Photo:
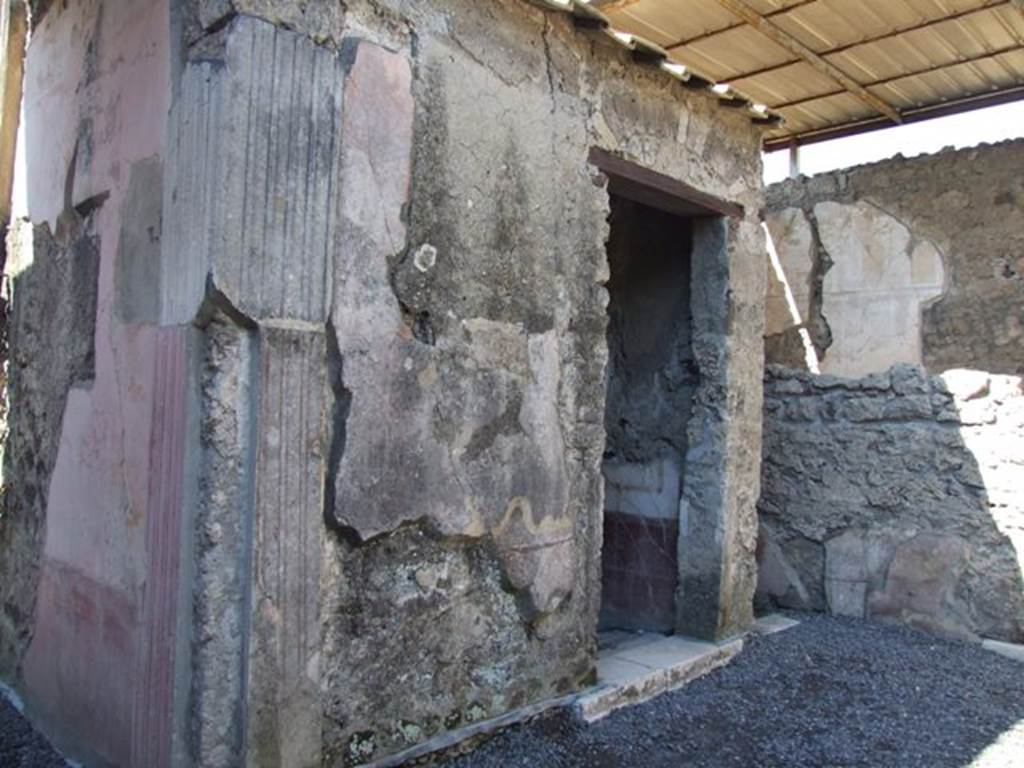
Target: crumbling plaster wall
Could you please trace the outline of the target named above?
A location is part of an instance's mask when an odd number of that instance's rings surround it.
[[[780,182],[767,190],[766,217],[803,321],[820,355],[822,372],[855,377],[882,370],[897,362],[922,364],[935,373],[960,366],[1004,374],[1021,374],[1024,337],[1024,205],[1024,140],[905,159],[901,157],[851,169]],[[804,359],[795,326],[781,299],[781,286],[772,279],[769,291],[767,330],[768,362],[801,367]]]
[[[343,17],[316,6],[238,2],[233,9],[262,19],[225,17],[227,4],[199,3],[197,17],[213,34],[198,39],[182,80],[182,103],[207,100],[196,117],[233,124],[251,55],[282,94],[259,90],[265,105],[243,122],[295,120],[283,103],[306,103],[304,93],[289,89],[292,55],[315,71],[315,106],[340,102],[340,129],[334,137],[340,187],[324,191],[329,256],[315,269],[298,261],[320,257],[298,251],[270,252],[265,266],[299,282],[278,295],[262,295],[241,266],[232,237],[193,244],[218,227],[180,233],[187,258],[165,271],[164,322],[189,318],[211,279],[232,305],[261,328],[273,318],[327,334],[320,368],[331,387],[323,432],[326,530],[309,541],[322,545],[316,654],[320,699],[297,718],[318,750],[322,712],[324,759],[333,765],[368,761],[455,727],[575,689],[591,678],[598,599],[605,350],[608,192],[586,158],[590,146],[601,146],[745,207],[746,218],[709,230],[704,284],[714,316],[704,317],[694,344],[709,377],[696,402],[705,454],[697,464],[709,481],[693,493],[693,528],[724,543],[693,568],[681,598],[693,602],[694,629],[713,636],[737,632],[749,622],[752,586],[759,391],[762,273],[749,267],[760,252],[757,136],[742,116],[721,112],[707,97],[690,97],[660,72],[639,67],[611,44],[582,36],[565,19],[520,2],[397,2],[351,3]],[[174,215],[226,220],[218,211],[262,211],[246,174],[258,173],[263,144],[235,145],[230,131],[203,160],[226,170],[187,198],[213,202]],[[248,703],[259,754],[279,754],[283,721],[273,703],[258,697]],[[281,183],[282,167],[271,167],[270,186]],[[295,640],[282,626],[278,643]],[[288,141],[272,129],[269,141]]]
[[[165,418],[163,395],[174,387],[164,364],[176,353],[159,328],[143,324],[147,296],[156,297],[156,284],[146,284],[160,253],[162,139],[169,100],[169,10],[167,4],[85,0],[48,9],[36,3],[27,55],[6,270],[12,296],[11,423],[4,454],[4,499],[0,529],[0,638],[3,675],[19,687],[31,714],[57,742],[96,764],[146,763],[153,723],[170,694],[163,673],[172,663],[168,644],[174,640],[163,607],[178,585],[173,558],[177,514],[162,507]]]
[[[858,380],[815,375],[770,366],[765,388],[765,433],[759,544],[759,601],[787,607],[901,620],[934,632],[963,639],[991,637],[1018,643],[1024,636],[1024,510],[1019,493],[1024,477],[1024,394],[1019,377],[953,369],[940,376],[928,376],[918,367],[902,365]]]
[[[375,759],[445,730],[578,688],[591,678],[598,602],[605,370],[607,190],[586,156],[595,144],[744,207],[745,217],[702,228],[703,263],[695,264],[694,354],[702,376],[690,425],[691,483],[679,598],[692,632],[719,637],[742,631],[751,619],[759,448],[763,297],[759,136],[747,118],[632,60],[618,45],[574,30],[569,19],[517,1],[295,3],[252,0],[136,4],[118,0],[93,0],[67,5],[39,3],[27,66],[19,237],[39,228],[97,258],[95,313],[90,311],[88,261],[67,265],[68,245],[59,245],[57,283],[93,338],[93,351],[70,334],[49,393],[34,385],[17,396],[45,401],[46,418],[24,430],[41,447],[38,472],[16,480],[33,509],[3,522],[26,547],[0,560],[4,572],[26,568],[5,608],[4,647],[30,705],[50,734],[86,760],[130,765],[347,765]],[[14,278],[16,296],[41,290],[25,276]]]

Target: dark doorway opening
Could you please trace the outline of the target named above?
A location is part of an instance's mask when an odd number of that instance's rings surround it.
[[[694,218],[617,194],[612,185],[608,256],[610,271],[607,340],[609,354],[605,421],[607,438],[603,467],[605,481],[604,540],[602,555],[602,601],[598,630],[625,629],[668,633],[676,629],[676,595],[679,576],[678,550],[680,507],[687,450],[687,430],[700,378],[692,347],[691,285]]]

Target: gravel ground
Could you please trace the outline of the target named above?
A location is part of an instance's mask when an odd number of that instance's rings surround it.
[[[0,691],[0,765],[4,768],[67,768],[67,763],[54,751],[46,740],[36,732]]]
[[[573,766],[592,768],[672,767],[741,768],[850,766],[892,767],[993,766],[1024,768],[1024,665],[971,645],[944,642],[906,628],[831,617],[794,616],[804,623],[777,635],[752,639],[735,661],[680,690],[615,713],[589,727],[577,722],[566,712],[555,713],[502,733],[473,752],[443,764],[449,768],[550,768]]]
[[[569,713],[559,712],[505,731],[466,755],[444,762],[445,768],[585,768],[743,768],[853,766],[893,768],[963,766],[1014,768],[1024,767],[1024,665],[970,645],[944,642],[905,628],[823,616],[795,616],[804,623],[777,635],[753,639],[733,662],[682,689],[638,706],[618,711],[589,727],[575,721]],[[4,768],[65,768],[66,764],[0,695],[0,765]]]

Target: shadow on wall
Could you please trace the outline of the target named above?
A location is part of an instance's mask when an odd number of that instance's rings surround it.
[[[844,379],[771,366],[766,371],[764,444],[760,514],[758,607],[799,608],[850,616],[892,619],[948,637],[969,640],[985,637],[1014,642],[1024,641],[1024,503],[1018,494],[1024,480],[1024,397],[1021,378],[959,369],[931,377],[917,366],[901,365],[860,379]]]

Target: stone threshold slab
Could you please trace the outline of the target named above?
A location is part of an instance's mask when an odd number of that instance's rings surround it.
[[[744,640],[739,638],[717,644],[676,636],[648,635],[617,635],[604,642],[597,659],[597,686],[579,695],[574,705],[577,715],[587,723],[593,723],[620,708],[642,702],[686,684],[727,663],[742,650]]]
[[[1011,659],[1024,663],[1024,644],[1019,644],[987,639],[983,639],[981,644],[983,648],[992,652],[997,653]]]
[[[769,614],[756,619],[751,627],[751,633],[763,636],[775,634],[796,626],[801,622],[797,620],[789,618],[781,614]]]

